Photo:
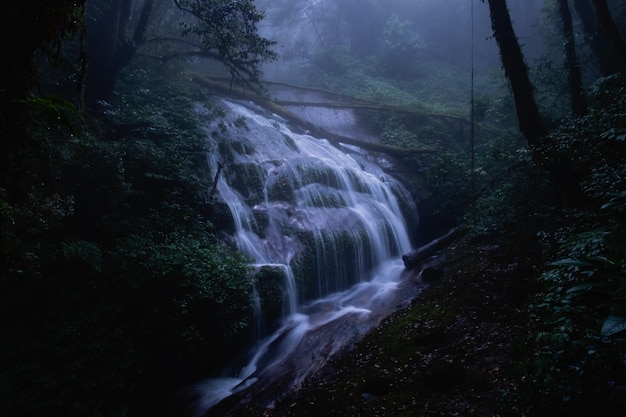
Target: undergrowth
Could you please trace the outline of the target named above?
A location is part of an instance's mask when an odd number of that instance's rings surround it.
[[[583,118],[565,121],[551,136],[551,141],[544,150],[548,155],[552,152],[569,155],[576,163],[589,203],[587,207],[561,210],[553,213],[553,227],[540,230],[538,235],[548,262],[538,281],[539,287],[531,305],[531,334],[525,344],[519,371],[525,376],[527,393],[538,411],[557,414],[584,415],[601,411],[613,415],[622,415],[626,398],[626,241],[626,163],[625,85],[623,76],[613,76],[596,83],[593,90],[593,101],[589,114]]]

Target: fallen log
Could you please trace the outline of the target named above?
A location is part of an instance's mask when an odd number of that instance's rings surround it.
[[[336,146],[342,144],[353,145],[369,151],[383,153],[390,156],[399,157],[415,154],[433,153],[437,150],[428,146],[408,148],[404,148],[360,140],[326,131],[303,119],[295,113],[291,112],[278,104],[253,92],[247,91],[233,90],[206,77],[199,75],[193,75],[191,80],[203,86],[228,95],[232,97],[249,100],[271,112],[280,116],[291,123],[320,137],[323,137]]]
[[[456,239],[461,236],[467,231],[463,224],[452,229],[444,235],[403,255],[402,258],[404,265],[406,269],[411,269],[437,252],[445,248]]]

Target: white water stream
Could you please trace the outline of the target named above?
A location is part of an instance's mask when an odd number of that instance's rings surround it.
[[[254,384],[266,371],[279,364],[285,364],[297,350],[301,356],[308,348],[313,356],[320,347],[306,339],[317,330],[337,321],[350,319],[350,324],[343,331],[320,344],[329,356],[377,324],[382,315],[396,308],[404,268],[400,256],[411,249],[401,206],[415,213],[415,208],[405,189],[359,149],[348,147],[340,150],[325,140],[294,132],[284,122],[268,116],[261,110],[249,104],[222,101],[226,114],[225,120],[206,127],[216,144],[208,160],[215,176],[219,162],[225,165],[217,186],[219,199],[227,204],[234,221],[234,238],[240,251],[249,257],[257,268],[268,267],[278,271],[283,277],[283,317],[277,330],[261,339],[252,349],[248,362],[234,373],[202,382],[195,387],[196,409],[200,416],[223,399]],[[297,385],[312,367],[300,363],[303,372],[297,372],[292,384]],[[198,104],[198,113],[207,111]],[[258,315],[263,310],[257,305]]]

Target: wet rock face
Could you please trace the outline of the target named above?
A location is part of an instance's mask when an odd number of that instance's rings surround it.
[[[254,264],[282,264],[292,268],[295,275],[298,303],[350,288],[356,283],[369,278],[364,275],[379,263],[408,249],[409,243],[405,218],[417,219],[416,207],[403,185],[382,170],[375,160],[361,150],[337,149],[326,140],[294,132],[286,124],[247,104],[223,100],[225,117],[217,125],[208,127],[213,150],[209,156],[209,164],[217,177],[215,198],[230,210],[233,224],[233,239]],[[336,123],[350,124],[347,119]],[[217,166],[224,167],[218,175]]]
[[[262,321],[259,324],[261,330],[270,328],[276,324],[282,316],[283,310],[283,284],[285,281],[285,273],[284,269],[270,266],[263,266],[255,273],[256,288],[260,302],[261,313],[259,316]]]

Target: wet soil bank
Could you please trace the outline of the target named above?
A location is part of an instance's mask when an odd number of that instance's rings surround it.
[[[526,310],[528,290],[536,274],[536,257],[526,248],[521,256],[519,243],[501,237],[477,242],[465,240],[448,249],[445,255],[446,265],[443,276],[429,286],[407,307],[399,310],[387,318],[374,330],[348,350],[333,356],[320,370],[303,382],[297,391],[282,390],[288,385],[289,371],[277,376],[277,380],[260,395],[242,402],[233,399],[217,406],[209,415],[224,416],[515,416],[523,415],[525,407],[519,394],[521,377],[515,371],[519,347],[527,332],[528,315]]]

